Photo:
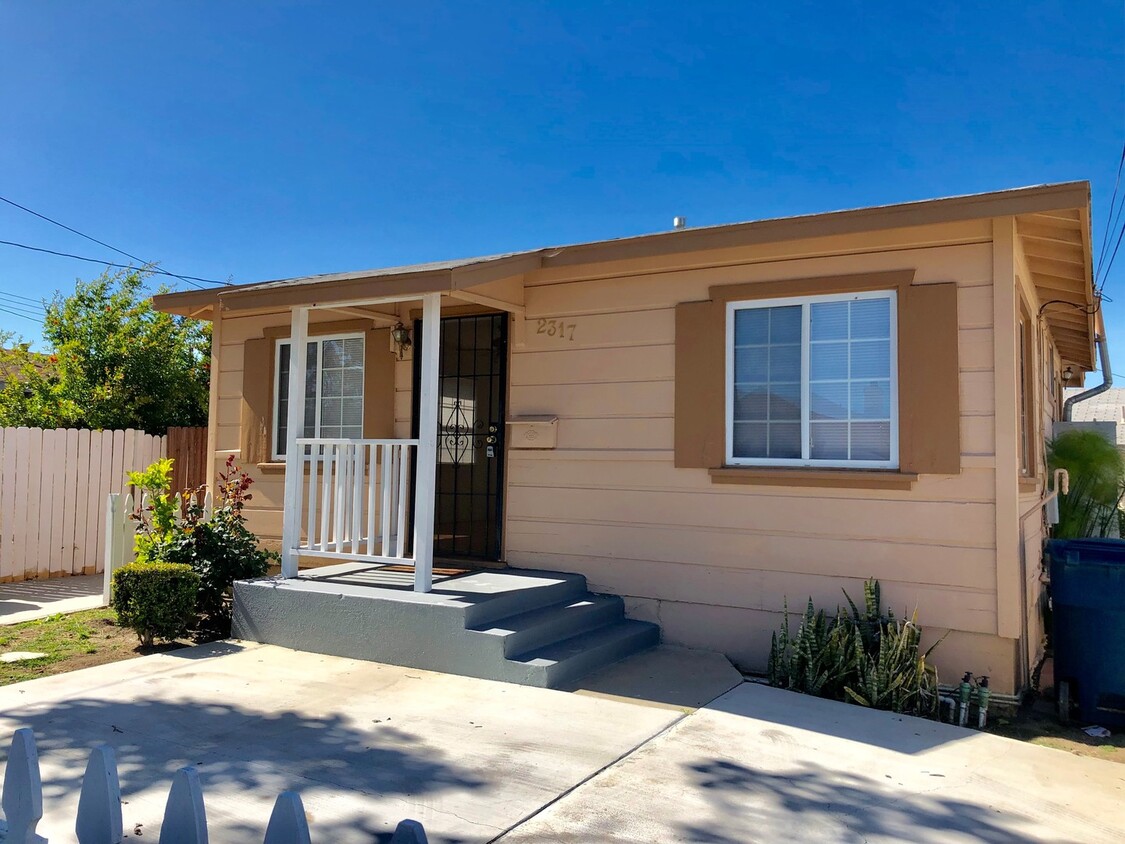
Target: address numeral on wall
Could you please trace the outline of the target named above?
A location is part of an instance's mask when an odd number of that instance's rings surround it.
[[[569,341],[574,341],[575,323],[552,319],[543,319],[541,318],[537,320],[537,334],[545,334],[550,337],[557,337]]]

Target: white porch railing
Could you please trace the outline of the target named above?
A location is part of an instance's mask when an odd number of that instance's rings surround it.
[[[285,519],[297,519],[304,529],[297,550],[304,555],[349,560],[413,565],[413,553],[407,551],[408,511],[411,499],[411,466],[418,439],[342,439],[298,438],[295,445],[304,452],[308,471],[296,500],[287,501]]]
[[[0,824],[0,841],[22,844],[50,844],[35,831],[44,815],[43,789],[37,748],[32,730],[23,727],[15,732],[6,764],[0,805],[4,814]],[[92,750],[82,781],[74,827],[78,844],[121,844],[124,837],[121,792],[115,753],[108,744],[100,744]],[[195,767],[180,768],[173,778],[160,831],[159,844],[207,844],[209,837],[202,787]],[[311,832],[300,796],[294,791],[285,791],[277,797],[265,833],[264,844],[310,844]],[[402,820],[390,838],[390,844],[426,844],[428,839],[422,824],[412,820]]]

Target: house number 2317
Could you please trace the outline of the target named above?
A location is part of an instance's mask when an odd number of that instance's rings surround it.
[[[576,324],[553,319],[543,319],[541,318],[537,320],[537,334],[545,334],[551,337],[558,337],[565,340],[573,341]]]

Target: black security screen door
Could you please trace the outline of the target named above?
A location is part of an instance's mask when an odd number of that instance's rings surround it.
[[[505,412],[507,314],[442,318],[439,375],[434,558],[457,558],[496,561],[500,559],[504,416]],[[419,419],[417,406],[420,380],[420,355],[415,354],[413,419]],[[421,349],[421,322],[415,322],[415,349]]]

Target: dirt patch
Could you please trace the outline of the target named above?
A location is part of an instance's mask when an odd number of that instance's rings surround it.
[[[1078,724],[1061,724],[1056,715],[1054,700],[1044,694],[1023,707],[1014,717],[998,719],[989,725],[988,731],[998,735],[1064,751],[1077,755],[1121,763],[1125,763],[1125,732],[1115,732],[1108,738],[1096,738],[1088,736]]]
[[[0,686],[183,647],[192,644],[186,641],[163,644],[150,648],[140,648],[135,632],[117,625],[115,611],[105,608],[57,616],[0,627],[0,652],[25,651],[43,653],[44,657],[12,663],[0,663]]]

